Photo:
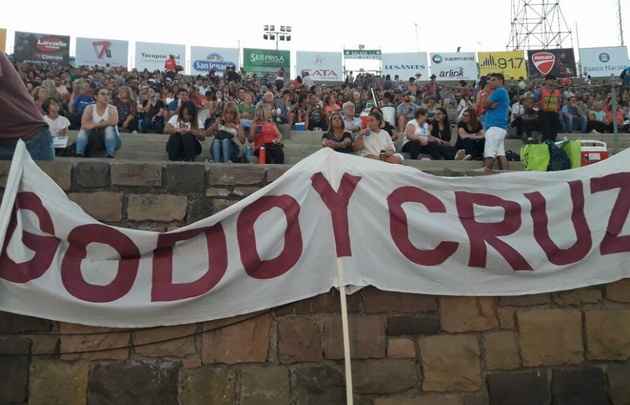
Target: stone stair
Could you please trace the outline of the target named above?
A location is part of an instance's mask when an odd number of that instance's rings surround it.
[[[116,159],[136,161],[163,161],[167,160],[165,148],[169,135],[151,134],[143,134],[121,133],[122,141],[122,146],[116,154]],[[284,137],[285,164],[292,165],[297,163],[311,154],[321,149],[321,140],[322,132],[312,131],[287,131],[287,136]],[[466,172],[481,167],[481,161],[456,161],[410,160],[408,154],[403,154],[406,158],[404,164],[426,171],[443,170],[457,172]],[[612,134],[560,134],[557,139],[562,139],[566,136],[569,140],[588,139],[602,140],[608,144],[609,151],[612,155],[613,139]],[[519,153],[523,143],[520,139],[505,139],[505,149]],[[203,150],[201,155],[197,157],[197,162],[203,162],[206,158],[210,159],[209,152],[212,139],[208,139],[201,143]],[[625,134],[620,134],[619,137],[622,148],[630,147],[630,138]],[[509,170],[523,170],[522,162],[509,162]],[[74,142],[78,131],[69,131],[69,142]],[[257,163],[258,159],[254,156],[249,159],[251,163]],[[104,157],[104,151],[93,157]],[[453,144],[456,134],[453,130]],[[398,146],[402,143],[399,139]]]

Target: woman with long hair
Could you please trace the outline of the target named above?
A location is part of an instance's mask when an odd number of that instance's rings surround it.
[[[443,156],[445,160],[463,160],[466,156],[465,149],[458,150],[450,145],[451,137],[451,128],[446,109],[443,107],[437,107],[434,117],[430,125],[430,132],[434,139],[430,139],[430,143],[435,142],[439,148],[432,147],[432,159],[436,159],[434,155],[438,156],[437,159]]]
[[[166,150],[168,154],[169,160],[174,161],[182,160],[187,161],[194,161],[196,155],[200,154],[202,150],[201,145],[199,141],[205,140],[206,133],[203,128],[203,124],[197,117],[197,109],[193,102],[187,101],[182,103],[179,113],[170,118],[164,129],[164,134],[171,134],[166,146]]]
[[[360,131],[353,145],[354,151],[360,151],[362,157],[366,157],[371,159],[382,160],[390,163],[401,164],[404,159],[401,154],[395,152],[395,147],[390,135],[387,131],[380,128],[383,120],[382,116],[377,112],[370,112],[367,119],[367,127]]]
[[[266,163],[284,164],[284,154],[282,146],[282,135],[275,125],[271,120],[271,112],[266,104],[259,104],[256,108],[253,122],[249,132],[248,141],[254,143],[254,156],[260,156],[260,147],[264,145],[266,153]]]
[[[132,98],[130,88],[127,86],[120,86],[117,95],[114,99],[113,105],[117,108],[119,114],[118,127],[128,130],[130,132],[137,131],[138,127],[137,108],[136,102]]]
[[[223,116],[215,121],[208,129],[208,136],[214,136],[215,138],[211,145],[211,151],[212,161],[216,163],[225,162],[231,162],[232,156],[239,154],[239,147],[236,142],[236,137],[242,145],[246,142],[243,129],[241,124],[239,111],[236,103],[229,101],[224,108]]]
[[[331,115],[329,120],[328,131],[324,132],[322,136],[322,147],[328,147],[338,152],[348,153],[351,152],[352,134],[350,131],[346,130],[343,118],[339,112],[333,112]]]
[[[43,115],[45,115],[45,112],[42,107],[43,104],[46,99],[49,98],[48,94],[45,88],[41,86],[37,86],[32,90],[31,94],[35,103],[42,114]]]
[[[456,149],[464,149],[466,154],[466,158],[470,157],[476,160],[483,158],[483,154],[485,143],[485,133],[483,128],[477,117],[476,109],[472,107],[468,107],[462,114],[461,120],[458,124],[458,138],[455,145]]]

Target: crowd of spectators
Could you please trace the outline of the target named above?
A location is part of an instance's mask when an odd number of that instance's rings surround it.
[[[120,132],[163,133],[173,118],[180,115],[183,107],[193,105],[198,118],[203,124],[204,136],[214,136],[220,144],[211,146],[213,160],[228,161],[241,145],[255,141],[255,153],[264,142],[256,137],[258,128],[262,123],[266,138],[282,143],[275,130],[265,128],[266,120],[275,126],[293,129],[298,122],[308,130],[323,131],[322,145],[346,152],[356,150],[355,142],[369,121],[360,119],[361,114],[376,96],[381,118],[375,120],[389,135],[392,141],[402,140],[396,147],[416,158],[421,153],[427,153],[434,159],[479,158],[479,143],[483,141],[483,130],[476,127],[483,122],[484,113],[479,101],[480,91],[484,89],[486,80],[439,83],[434,75],[422,83],[420,73],[403,81],[400,77],[380,76],[363,72],[354,77],[351,72],[344,83],[314,84],[307,72],[291,80],[281,71],[277,75],[261,76],[231,69],[220,75],[215,70],[206,75],[193,76],[173,71],[141,71],[119,67],[80,67],[18,63],[15,67],[43,115],[50,114],[51,98],[54,102],[53,115],[65,117],[69,122],[69,129],[81,129],[83,113],[91,105],[96,103],[95,90],[106,89],[108,102],[117,109],[117,127]],[[589,78],[576,82],[566,79],[557,80],[556,85],[561,95],[557,121],[561,132],[611,132],[613,119],[617,121],[620,131],[628,131],[627,118],[630,113],[630,86],[616,86],[617,112],[612,111],[611,84],[606,80],[597,83]],[[539,108],[532,96],[541,84],[512,78],[504,83],[511,99],[510,123],[518,137],[531,140],[533,131],[540,130]],[[216,136],[232,131],[231,145]],[[451,128],[456,128],[456,149],[450,146]],[[267,160],[279,161],[279,153],[267,153]],[[235,125],[234,116],[239,120],[239,130],[225,125]],[[449,114],[458,118],[449,123]],[[257,111],[258,106],[266,107],[266,111]],[[165,132],[172,134],[172,128]]]

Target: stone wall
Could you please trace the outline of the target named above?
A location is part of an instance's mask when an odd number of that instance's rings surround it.
[[[600,404],[630,404],[630,279],[614,283],[570,291],[519,297],[452,297],[391,293],[369,288],[348,297],[355,405]],[[188,325],[133,330],[90,327],[0,312],[0,404],[62,405],[137,404],[253,404],[258,405],[345,404],[343,351],[339,295],[333,292],[267,311],[227,319]],[[41,165],[68,195],[96,219],[120,226],[161,231],[191,223],[226,207],[279,177],[287,167],[107,162],[96,160],[67,161]],[[0,186],[5,184],[8,164],[0,163]]]

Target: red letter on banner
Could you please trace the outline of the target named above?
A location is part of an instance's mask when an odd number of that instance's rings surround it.
[[[456,198],[456,203],[460,220],[468,235],[470,242],[470,253],[469,266],[485,268],[487,256],[486,242],[502,255],[514,270],[533,270],[527,261],[513,248],[497,237],[509,235],[518,230],[521,224],[521,208],[518,203],[505,200],[493,195],[463,192],[455,192]],[[474,205],[503,208],[505,212],[503,221],[494,223],[483,223],[475,221],[474,212]]]
[[[568,249],[561,249],[551,240],[548,230],[548,219],[546,211],[546,202],[541,193],[537,192],[528,193],[523,195],[532,203],[531,217],[532,216],[534,231],[534,237],[546,254],[549,261],[556,265],[565,265],[577,262],[583,259],[588,253],[592,245],[592,240],[590,230],[584,214],[584,201],[583,185],[581,181],[573,181],[568,183],[570,188],[571,200],[573,204],[573,208],[571,218],[576,234],[577,238],[576,242]]]
[[[591,192],[594,193],[619,188],[617,199],[611,213],[605,235],[600,246],[600,253],[603,255],[626,252],[630,251],[630,235],[623,236],[619,236],[627,220],[630,209],[630,173],[617,173],[598,178],[591,179]]]
[[[402,207],[403,204],[409,202],[422,203],[430,213],[445,213],[446,209],[443,203],[436,197],[418,188],[409,186],[407,187],[401,187],[393,191],[387,198],[390,217],[390,233],[393,240],[403,255],[409,260],[419,265],[432,266],[439,265],[445,261],[457,250],[459,243],[450,241],[448,242],[440,242],[436,248],[431,250],[426,250],[418,249],[410,242],[408,233],[409,229],[407,217]]]
[[[207,227],[170,234],[161,234],[158,239],[157,246],[154,251],[153,266],[152,301],[172,301],[199,296],[209,291],[221,280],[227,269],[227,245],[223,226],[219,223],[211,227]],[[173,246],[179,241],[191,239],[201,234],[205,234],[207,253],[209,263],[206,273],[195,282],[177,284],[173,283]],[[181,271],[186,271],[183,267]]]
[[[0,258],[0,278],[16,283],[24,283],[41,277],[51,265],[60,242],[58,238],[51,236],[42,236],[27,232],[23,232],[21,240],[27,248],[35,252],[34,257],[27,262],[17,263],[7,256],[7,247],[17,227],[17,216],[18,210],[30,210],[38,217],[39,226],[43,233],[54,235],[55,231],[50,215],[43,205],[41,200],[36,194],[29,192],[21,192],[17,194],[11,217],[5,237],[4,244]]]
[[[353,176],[347,173],[343,175],[340,183],[338,192],[335,192],[328,181],[320,171],[311,177],[313,187],[319,194],[325,204],[332,214],[332,222],[336,248],[337,257],[352,256],[349,232],[348,209],[349,201],[358,184],[361,179],[359,176]]]
[[[302,255],[303,247],[299,218],[300,206],[295,199],[287,195],[280,196],[264,196],[242,210],[237,221],[237,237],[239,244],[241,260],[248,275],[253,278],[260,279],[267,279],[279,276],[290,270],[297,262]],[[257,252],[254,224],[261,215],[273,208],[281,208],[286,215],[287,227],[284,234],[284,249],[276,258],[269,260],[261,260]]]
[[[68,239],[70,245],[63,259],[61,272],[63,284],[70,294],[84,301],[93,302],[112,302],[126,295],[132,287],[137,275],[140,255],[138,248],[130,238],[114,228],[99,224],[90,224],[77,227],[70,232]],[[109,245],[119,253],[121,260],[116,260],[118,264],[117,275],[109,285],[94,285],[87,282],[84,278],[81,271],[81,262],[87,256],[86,247],[91,243],[100,243]]]

